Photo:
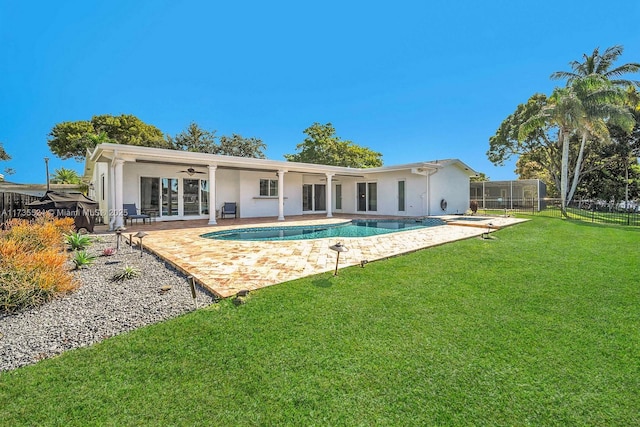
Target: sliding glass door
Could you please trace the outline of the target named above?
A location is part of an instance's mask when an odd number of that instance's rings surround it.
[[[303,211],[326,211],[326,184],[303,184],[303,192],[302,197],[303,207]]]
[[[200,180],[196,179],[183,179],[183,212],[184,216],[192,216],[200,214],[200,200],[199,196],[200,190]]]
[[[377,211],[377,183],[373,182],[367,183],[357,183],[357,210],[364,212],[370,211],[374,212]]]
[[[143,212],[162,217],[168,217],[181,215],[186,216],[193,216],[208,215],[209,211],[209,186],[207,180],[193,179],[159,178],[161,177],[140,177],[140,195],[141,209]]]

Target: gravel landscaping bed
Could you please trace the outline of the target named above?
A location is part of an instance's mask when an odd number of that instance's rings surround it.
[[[90,345],[112,336],[150,324],[159,322],[193,310],[194,305],[187,277],[154,255],[144,251],[141,257],[138,247],[130,248],[123,237],[119,253],[109,256],[102,256],[104,248],[116,248],[115,234],[91,235],[93,244],[86,251],[97,256],[93,264],[73,272],[81,285],[76,291],[35,308],[12,314],[0,314],[0,371],[13,369],[51,357],[70,349]],[[112,280],[114,275],[123,271],[126,266],[136,268],[140,274],[135,278],[119,281]],[[197,298],[199,308],[217,301],[215,297],[197,286]]]

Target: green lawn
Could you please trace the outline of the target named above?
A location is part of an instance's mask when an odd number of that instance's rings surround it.
[[[227,300],[213,308],[205,309],[11,372],[0,373],[0,425],[296,425],[404,425],[601,425],[640,426],[640,229],[597,225],[536,217],[530,222],[495,232],[493,240],[470,239],[340,271],[338,278],[328,273],[283,284],[252,293],[246,305],[235,307]]]

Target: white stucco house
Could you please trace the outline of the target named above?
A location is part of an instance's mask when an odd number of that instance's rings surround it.
[[[414,163],[365,169],[217,155],[116,144],[101,144],[87,154],[84,179],[89,185],[89,197],[99,202],[100,212],[105,222],[113,229],[123,225],[122,204],[135,203],[137,208],[161,221],[176,220],[208,219],[210,224],[217,224],[220,209],[225,202],[236,202],[239,218],[268,217],[284,221],[287,216],[322,213],[329,217],[336,213],[367,215],[388,215],[412,217],[464,213],[469,207],[469,178],[477,173],[460,160],[454,159]]]

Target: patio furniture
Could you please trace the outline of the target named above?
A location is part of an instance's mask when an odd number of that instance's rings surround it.
[[[225,218],[225,215],[233,215],[235,219],[236,217],[237,219],[237,206],[235,202],[225,202],[221,210],[221,218]]]
[[[125,224],[128,219],[132,225],[134,218],[137,222],[138,219],[142,219],[144,225],[147,219],[151,219],[149,215],[138,213],[138,209],[136,207],[135,203],[131,204],[123,204],[123,212]]]

